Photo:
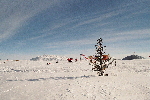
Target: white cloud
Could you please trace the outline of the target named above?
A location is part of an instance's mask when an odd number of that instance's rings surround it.
[[[86,18],[88,20],[83,21],[85,20],[83,20],[79,23],[72,27],[72,28],[76,28],[81,26],[84,25],[91,24],[96,22],[100,22],[105,19],[110,18],[117,15],[123,11],[121,10],[119,11],[114,11],[107,13],[100,15],[102,14],[97,15],[96,13],[95,17],[93,14],[93,17],[88,19]]]
[[[109,42],[124,41],[129,41],[135,39],[141,39],[148,38],[149,37],[150,39],[150,29],[144,29],[140,30],[134,30],[125,32],[113,33],[112,34],[114,35],[108,34],[111,35],[111,38],[107,38],[105,41]],[[108,37],[110,37],[109,35]]]
[[[64,47],[69,46],[67,47],[72,46],[77,46],[75,47],[80,46],[86,45],[93,44],[96,42],[91,39],[81,39],[79,40],[74,40],[70,41],[72,40],[67,41],[63,41],[59,42],[61,41],[58,42],[54,41],[56,42],[49,43],[45,43],[46,47],[50,47],[49,48],[53,47],[57,48],[62,47],[66,46]]]
[[[149,29],[144,29],[142,30],[135,30],[126,32],[122,32],[118,33],[107,34],[103,36],[103,35],[100,37],[104,39],[104,44],[113,44],[113,42],[117,42],[117,45],[122,45],[118,42],[124,41],[132,41],[132,42],[133,43],[128,42],[131,44],[133,44],[137,45],[139,43],[144,43],[148,42],[143,39],[150,37],[149,33],[150,31]],[[51,49],[51,47],[55,48],[59,48],[61,45],[61,47],[72,46],[77,46],[75,47],[79,46],[90,45],[93,44],[94,46],[98,38],[101,38],[96,36],[95,37],[85,38],[76,40],[62,41],[57,42],[45,43],[46,47],[50,47]],[[142,40],[138,42],[137,41],[133,41],[131,40],[137,40],[140,39]]]
[[[0,16],[0,20],[2,20],[4,21],[1,21],[0,30],[0,42],[1,42],[10,38],[15,35],[17,30],[25,24],[27,20],[28,20],[45,9],[46,9],[51,6],[56,4],[59,3],[60,0],[54,0],[56,1],[50,0],[43,0],[45,1],[40,0],[36,1],[38,0],[15,0],[11,1],[13,0],[5,1],[7,0],[2,0],[1,3]]]
[[[1,23],[0,28],[0,33],[1,37],[0,38],[0,42],[2,42],[2,41],[7,39],[14,35],[15,35],[15,34],[17,30],[18,28],[19,30],[19,26],[20,28],[23,24],[28,18],[28,16],[25,16],[21,18],[17,16],[13,15],[15,16],[12,16],[6,19]]]

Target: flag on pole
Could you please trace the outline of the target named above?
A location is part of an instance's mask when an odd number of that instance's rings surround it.
[[[84,54],[80,54],[80,56],[86,56]]]

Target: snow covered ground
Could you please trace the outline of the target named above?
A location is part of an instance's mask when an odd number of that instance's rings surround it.
[[[110,65],[108,69],[106,69],[105,73],[108,73],[108,76],[99,76],[96,74],[97,72],[91,70],[92,68],[88,61],[81,61],[70,63],[64,60],[58,62],[57,64],[55,60],[51,61],[30,61],[26,60],[14,61],[8,61],[0,60],[0,96],[1,100],[150,100],[150,60],[117,60],[117,66],[114,66],[114,64]],[[51,65],[47,65],[48,62]]]

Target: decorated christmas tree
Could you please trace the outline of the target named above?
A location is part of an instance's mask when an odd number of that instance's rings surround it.
[[[104,75],[104,71],[107,67],[108,69],[109,64],[110,64],[115,60],[113,59],[110,63],[111,57],[110,58],[108,53],[107,56],[105,52],[104,53],[104,48],[107,47],[102,45],[103,41],[102,43],[102,38],[101,38],[97,40],[97,45],[95,45],[96,49],[96,52],[95,57],[94,55],[90,61],[91,64],[92,62],[92,66],[95,66],[91,69],[98,72],[96,73],[100,76],[103,76]],[[105,74],[105,76],[108,76],[108,74]]]

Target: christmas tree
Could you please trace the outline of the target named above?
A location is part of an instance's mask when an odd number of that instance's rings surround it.
[[[105,47],[107,47],[102,45],[103,41],[102,43],[102,38],[101,38],[97,40],[97,45],[95,45],[96,49],[96,53],[94,57],[92,57],[94,58],[90,60],[90,64],[91,63],[94,65],[91,65],[95,67],[91,69],[98,72],[96,73],[100,76],[103,76],[104,75],[104,71],[107,67],[108,69],[109,64],[110,64],[115,60],[113,59],[110,63],[109,61],[111,60],[111,56],[110,58],[108,53],[108,55],[105,54],[104,49]],[[108,74],[105,74],[105,76],[108,76]]]

